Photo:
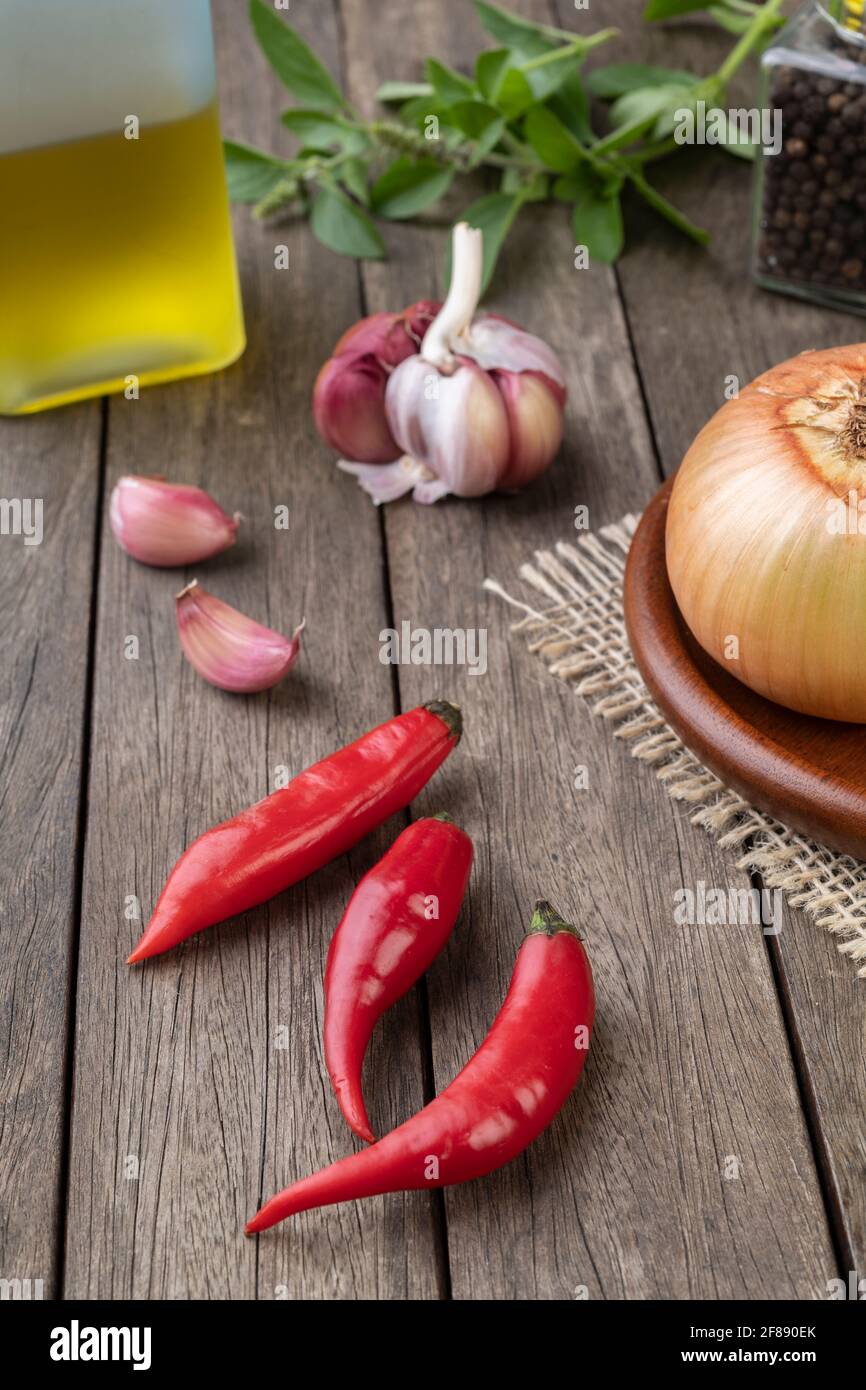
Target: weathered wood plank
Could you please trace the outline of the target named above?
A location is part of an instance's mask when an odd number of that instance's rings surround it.
[[[243,212],[237,224],[250,345],[240,364],[225,374],[111,403],[108,482],[124,472],[163,471],[204,486],[247,518],[238,548],[201,570],[202,581],[230,602],[285,632],[305,613],[308,623],[301,663],[285,685],[267,697],[233,698],[204,685],[180,656],[171,601],[180,577],[132,565],[103,531],[94,716],[94,750],[81,948],[66,1291],[68,1297],[436,1297],[438,1277],[432,1198],[311,1216],[256,1241],[245,1241],[241,1228],[261,1197],[353,1147],[327,1082],[321,1055],[321,982],[328,939],[356,880],[385,848],[393,826],[321,875],[247,917],[198,936],[176,952],[131,971],[122,963],[141,925],[124,919],[124,900],[135,893],[146,917],[173,861],[194,835],[272,790],[280,765],[295,773],[393,713],[391,675],[376,661],[374,640],[385,616],[380,527],[336,475],[313,431],[308,399],[313,377],[343,324],[359,316],[356,267],[316,246],[305,225],[266,230]],[[244,6],[217,3],[224,129],[238,139],[279,148],[278,112],[289,103],[252,41]],[[374,1115],[381,1129],[423,1103],[417,1003],[413,998],[394,1011],[374,1052]],[[337,29],[329,6],[303,6],[290,16],[335,70]],[[290,271],[274,270],[274,242],[289,245]],[[141,640],[139,660],[123,660],[123,640],[131,632]],[[290,532],[274,530],[273,507],[290,507]]]
[[[592,1297],[820,1297],[834,1260],[764,943],[758,934],[731,929],[725,939],[673,925],[674,893],[688,874],[723,884],[731,871],[707,839],[685,823],[660,789],[590,717],[584,705],[507,636],[507,614],[479,588],[486,572],[508,580],[535,548],[569,535],[574,505],[586,502],[594,527],[642,504],[658,478],[613,275],[601,268],[576,274],[564,211],[531,209],[509,247],[489,301],[507,315],[543,331],[564,357],[572,390],[566,448],[547,478],[520,498],[388,508],[386,522],[395,619],[416,625],[489,628],[487,676],[412,667],[399,671],[403,705],[440,692],[463,703],[468,734],[444,804],[439,789],[420,798],[419,811],[447,806],[476,838],[477,858],[466,918],[429,978],[435,1080],[441,1090],[480,1042],[506,988],[513,960],[533,899],[543,893],[587,927],[601,1011],[595,1044],[579,1094],[527,1156],[491,1179],[447,1192],[449,1259],[455,1297],[568,1298],[584,1285]],[[343,0],[352,95],[362,106],[385,77],[417,77],[404,49],[399,0]],[[363,271],[370,307],[396,306],[440,288],[442,234],[394,229],[395,260]],[[465,63],[480,36],[467,7],[431,6],[414,12],[412,49]],[[729,1154],[740,1158],[740,1181],[725,1183],[721,1171]],[[573,790],[575,764],[589,767],[589,789]],[[549,19],[544,5],[525,3],[520,13]]]
[[[672,473],[699,427],[722,404],[727,377],[735,376],[744,384],[777,362],[802,350],[862,340],[866,332],[862,318],[827,311],[757,289],[747,275],[750,212],[750,175],[741,162],[716,151],[697,150],[657,165],[652,173],[662,190],[713,233],[709,252],[690,247],[666,224],[638,208],[631,209],[629,249],[618,267],[638,363],[664,471]],[[797,1048],[802,1080],[819,1132],[818,1151],[842,1245],[857,1268],[866,1267],[866,1191],[862,1179],[866,1155],[863,1116],[866,1111],[866,1067],[863,1044],[863,984],[854,980],[851,964],[837,954],[837,944],[802,913],[789,912],[779,943],[781,986]],[[719,65],[731,42],[728,37],[698,22],[666,26],[634,26],[630,0],[612,0],[609,21],[622,25],[624,57],[709,72]],[[754,68],[744,69],[735,88],[735,105],[754,104]]]
[[[42,499],[42,544],[26,544],[23,534],[0,534],[0,604],[4,613],[0,681],[0,983],[0,1278],[41,1281],[44,1298],[57,1296],[58,1244],[62,1217],[68,1042],[77,901],[78,820],[84,740],[95,527],[100,471],[100,405],[93,403],[24,419],[0,421],[0,497],[11,504]],[[17,525],[15,508],[4,516],[4,532]]]

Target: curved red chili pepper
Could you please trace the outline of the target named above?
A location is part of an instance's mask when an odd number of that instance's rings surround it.
[[[453,1082],[423,1110],[376,1143],[292,1185],[266,1203],[246,1227],[247,1235],[262,1231],[289,1216],[313,1208],[394,1191],[446,1186],[483,1176],[517,1156],[546,1128],[567,1099],[583,1068],[592,1027],[595,1004],[591,969],[579,935],[545,903],[540,901],[519,952],[506,999],[481,1047]]]
[[[326,1065],[343,1115],[356,1135],[370,1143],[374,1141],[362,1095],[361,1074],[365,1052],[377,1020],[424,973],[446,943],[458,915],[472,863],[472,840],[445,815],[416,821],[403,831],[382,859],[360,880],[332,939],[326,967],[324,1040]]]
[[[459,740],[463,728],[459,708],[446,702],[433,702],[391,719],[298,775],[287,785],[238,815],[206,832],[185,851],[172,871],[143,936],[127,961],[131,964],[170,949],[194,933],[266,901],[345,852],[387,818],[409,805]]]

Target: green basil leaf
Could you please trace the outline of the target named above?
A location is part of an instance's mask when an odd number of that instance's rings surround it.
[[[523,126],[524,137],[545,165],[556,172],[567,173],[586,157],[582,146],[554,113],[543,105],[529,110]]]
[[[428,159],[412,160],[407,157],[401,157],[392,164],[375,183],[371,191],[371,206],[378,215],[392,220],[396,220],[412,217],[440,199],[447,191],[453,179],[454,171]]]
[[[512,62],[512,53],[508,48],[483,51],[476,60],[476,83],[481,94],[489,101],[495,101],[502,81]]]
[[[434,59],[428,58],[425,65],[425,71],[428,81],[434,90],[435,95],[443,103],[449,106],[458,101],[475,96],[475,87],[471,80]]]
[[[483,255],[482,294],[486,291],[493,274],[500,250],[523,203],[523,199],[519,196],[501,193],[491,193],[472,204],[462,215],[460,219],[481,230],[483,234]],[[446,260],[446,283],[450,283],[451,260],[449,244]]]
[[[315,54],[293,29],[281,20],[272,7],[259,0],[250,0],[250,18],[255,35],[266,57],[282,82],[306,106],[335,111],[344,105],[343,95],[327,70]]]
[[[485,30],[502,46],[512,49],[529,58],[541,56],[557,46],[561,32],[533,23],[483,0],[475,0],[475,10]]]
[[[480,54],[476,64],[476,82],[483,96],[499,110],[509,120],[514,119],[535,102],[536,98],[528,78],[514,65],[515,55],[508,49],[496,49]]]
[[[594,138],[590,117],[588,96],[580,73],[576,72],[568,75],[555,94],[547,103],[549,107],[572,134],[583,143],[590,143]]]
[[[649,21],[666,19],[705,9],[711,4],[713,0],[650,0],[644,12],[644,18]]]
[[[230,140],[223,140],[223,146],[229,195],[232,201],[242,203],[258,203],[287,174],[286,161],[277,159],[253,148]]]
[[[582,42],[564,46],[558,51],[552,51],[545,62],[537,67],[521,67],[523,74],[528,80],[536,101],[543,102],[548,101],[571,76],[579,75],[585,54],[585,45]]]
[[[660,113],[656,122],[652,129],[652,134],[654,138],[662,139],[672,134],[676,128],[682,124],[685,113],[696,111],[698,96],[695,88],[682,93],[676,98]]]
[[[414,82],[388,81],[381,85],[377,91],[376,96],[377,100],[384,104],[403,102],[413,98],[433,95],[432,85],[428,83]]]
[[[449,111],[449,119],[454,122],[465,135],[476,144],[477,148],[473,163],[477,162],[493,149],[502,137],[505,127],[505,120],[496,110],[486,102],[474,101],[463,101],[455,104]]]
[[[574,205],[572,228],[577,243],[587,247],[591,259],[607,264],[612,264],[617,260],[623,248],[624,234],[621,204],[619,195],[603,196],[596,189],[587,187],[579,195]]]
[[[677,101],[682,99],[682,105],[689,105],[692,89],[683,86],[662,85],[636,89],[628,92],[616,100],[610,109],[610,118],[615,130],[619,128],[629,128],[643,122],[658,118],[662,113],[674,108]]]
[[[338,173],[340,180],[349,193],[365,206],[370,207],[370,193],[367,175],[367,167],[363,160],[356,158],[349,158],[340,163]]]
[[[352,126],[348,121],[313,110],[292,109],[283,113],[281,120],[286,127],[299,137],[306,148],[322,151],[340,149],[350,153],[357,153],[367,147],[368,142],[364,132]]]
[[[432,94],[412,98],[401,107],[399,113],[400,119],[403,123],[416,129],[423,128],[424,121],[431,115],[435,115],[441,120],[449,108],[442,105]]]
[[[587,84],[592,94],[600,99],[615,99],[637,88],[649,88],[654,86],[687,85],[696,83],[699,79],[687,71],[662,68],[633,63],[622,63],[596,69],[587,77]]]
[[[310,220],[313,233],[322,244],[337,253],[357,258],[380,259],[386,255],[385,247],[379,232],[367,214],[336,187],[322,185],[313,203]]]

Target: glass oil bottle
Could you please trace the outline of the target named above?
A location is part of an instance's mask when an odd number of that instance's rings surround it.
[[[89,396],[215,370],[239,357],[245,340],[219,130],[209,0],[0,0],[0,413],[27,413]]]

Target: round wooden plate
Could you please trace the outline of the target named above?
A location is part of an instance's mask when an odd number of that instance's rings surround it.
[[[624,598],[626,624],[635,660],[657,705],[683,742],[720,778],[756,806],[822,844],[866,860],[866,726],[839,723],[798,714],[769,701],[749,689],[710,658],[693,639],[681,617],[668,580],[665,556],[665,527],[672,480],[667,481],[649,505],[634,536],[626,568]]]

